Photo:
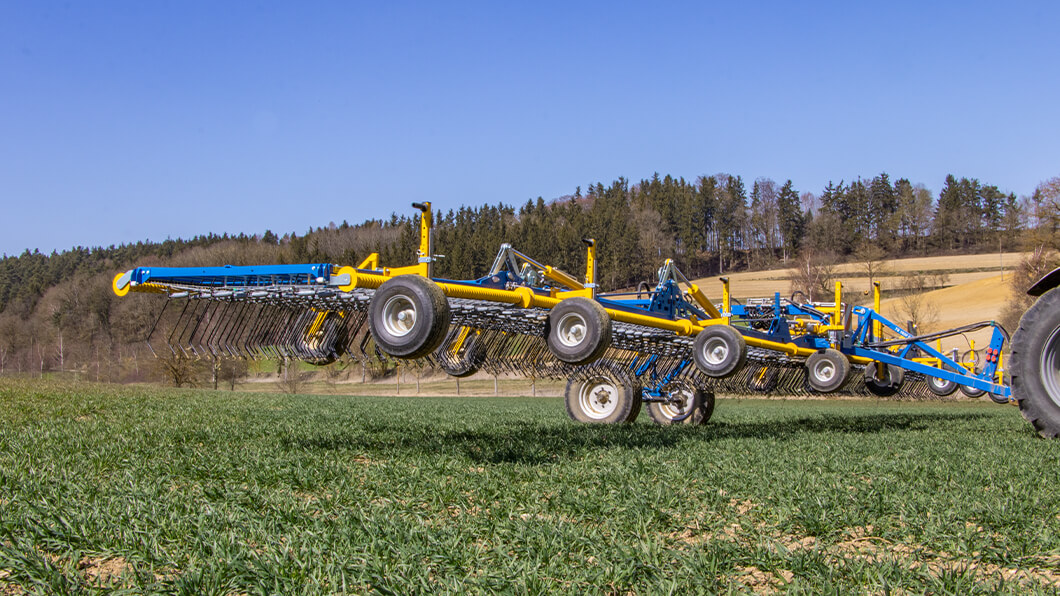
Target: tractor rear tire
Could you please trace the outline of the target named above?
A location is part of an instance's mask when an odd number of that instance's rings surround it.
[[[715,408],[715,397],[713,392],[708,389],[701,388],[687,380],[682,379],[666,384],[661,391],[682,399],[675,403],[649,402],[648,407],[649,416],[655,423],[663,426],[676,425],[698,425],[705,424],[710,418]]]
[[[612,424],[632,422],[639,410],[637,406],[642,397],[637,394],[635,385],[630,383],[628,376],[602,366],[594,366],[577,371],[570,379],[566,387],[565,398],[567,413],[571,419],[581,423]]]
[[[872,394],[878,397],[891,397],[897,394],[901,389],[904,379],[904,370],[896,366],[887,364],[883,364],[883,375],[879,374],[877,363],[870,363],[865,367],[864,376],[864,380],[867,390]]]
[[[704,374],[713,378],[722,378],[730,376],[740,371],[747,362],[747,348],[746,341],[739,331],[728,325],[711,325],[699,332],[695,339],[693,346],[693,358],[697,368]]]
[[[831,348],[812,353],[806,360],[807,382],[814,391],[825,393],[831,393],[842,387],[850,373],[850,362],[843,353]]]
[[[1010,366],[1012,395],[1016,399],[1022,414],[1034,427],[1041,436],[1048,438],[1060,437],[1060,288],[1054,288],[1044,293],[1023,315],[1018,328],[1012,336]]]
[[[611,344],[612,334],[611,321],[604,307],[594,300],[582,297],[575,297],[560,301],[549,313],[546,342],[551,353],[558,359],[566,363],[579,366],[591,363],[600,358]]]
[[[409,274],[391,278],[381,285],[372,297],[369,307],[369,327],[376,344],[382,351],[394,357],[406,359],[416,359],[427,355],[437,349],[446,336],[451,317],[449,305],[445,295],[438,285],[425,277]]]

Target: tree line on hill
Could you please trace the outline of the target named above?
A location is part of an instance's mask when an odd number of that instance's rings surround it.
[[[1019,198],[978,180],[948,176],[938,195],[904,178],[893,180],[885,173],[872,178],[829,184],[821,193],[799,192],[791,182],[760,178],[748,184],[741,176],[720,174],[689,180],[660,175],[632,184],[622,177],[608,185],[597,183],[549,203],[539,197],[517,207],[504,204],[464,207],[435,215],[434,248],[445,256],[437,261],[435,275],[448,278],[472,278],[486,274],[501,243],[507,242],[538,260],[580,276],[585,267],[584,237],[596,238],[598,282],[607,289],[627,287],[652,278],[663,261],[670,257],[689,278],[801,263],[854,261],[871,248],[875,258],[1042,248],[1060,249],[1060,176],[1041,183],[1031,196]],[[145,379],[157,374],[137,340],[151,323],[158,302],[142,296],[117,300],[109,288],[114,274],[137,265],[191,266],[315,262],[356,264],[372,252],[379,252],[382,263],[397,265],[412,263],[418,243],[418,217],[394,214],[388,219],[310,229],[306,234],[218,235],[89,249],[80,247],[48,255],[30,251],[0,259],[0,374],[73,370],[100,380]]]

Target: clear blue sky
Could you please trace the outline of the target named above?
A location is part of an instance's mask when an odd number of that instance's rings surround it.
[[[725,3],[433,2],[49,2],[0,0],[0,253],[17,254],[26,248],[57,249],[216,233],[304,232],[310,227],[406,212],[411,201],[432,200],[441,208],[562,196],[593,182],[645,178],[656,172],[689,178],[720,172],[793,181],[799,191],[820,192],[828,181],[887,173],[922,183],[937,193],[947,173],[975,177],[1021,196],[1060,171],[1060,3],[1054,2],[731,2]]]

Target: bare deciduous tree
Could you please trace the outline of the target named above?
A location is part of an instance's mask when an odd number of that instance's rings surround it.
[[[808,247],[801,252],[795,264],[790,280],[790,289],[792,293],[800,292],[811,302],[823,299],[834,294],[835,269],[834,260],[830,254],[818,252]]]

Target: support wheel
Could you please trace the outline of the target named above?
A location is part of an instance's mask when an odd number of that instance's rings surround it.
[[[904,379],[904,370],[896,366],[885,364],[871,363],[865,366],[864,376],[864,380],[867,390],[872,394],[878,397],[890,397],[896,395],[901,389]],[[880,374],[880,368],[882,368],[882,374]]]
[[[1012,339],[1010,365],[1012,395],[1016,400],[1023,415],[1035,428],[1041,436],[1049,438],[1060,436],[1060,290],[1054,288],[1044,293],[1024,314]]]
[[[670,396],[671,402],[649,402],[648,407],[649,416],[658,425],[701,425],[709,421],[715,407],[715,397],[712,391],[698,387],[689,381],[682,379],[663,385],[661,392],[666,396]]]
[[[599,359],[611,344],[611,321],[605,309],[596,301],[582,297],[575,297],[560,301],[551,311],[548,318],[547,344],[552,354],[558,359],[566,363],[576,365],[585,365]]]
[[[963,385],[959,387],[960,392],[966,397],[973,399],[977,399],[983,396],[986,392],[986,391]]]
[[[639,403],[642,397],[636,394],[636,387],[630,381],[627,375],[618,373],[608,368],[596,366],[578,371],[571,378],[566,386],[565,399],[567,412],[571,419],[585,423],[613,424],[631,422],[639,412]]]
[[[745,338],[735,329],[727,325],[713,325],[705,328],[696,336],[693,346],[693,358],[697,367],[703,374],[715,378],[722,378],[730,376],[742,369],[747,359],[747,348]]]
[[[416,275],[401,275],[384,282],[374,294],[369,307],[369,327],[376,344],[383,352],[398,358],[413,359],[423,357],[435,350],[445,338],[450,319],[450,311],[448,302],[440,287],[429,279]]]
[[[935,377],[929,377],[926,380],[928,390],[935,395],[941,397],[946,397],[952,395],[958,388],[957,383],[951,380],[948,380]]]
[[[830,393],[836,391],[845,383],[850,371],[850,363],[842,353],[832,348],[828,348],[810,355],[806,360],[807,382],[813,390],[824,393]]]

